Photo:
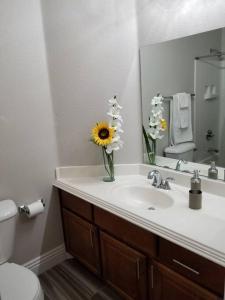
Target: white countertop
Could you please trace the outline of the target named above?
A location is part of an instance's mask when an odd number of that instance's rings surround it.
[[[225,196],[225,184],[206,179],[202,181],[203,191],[203,202],[201,210],[192,210],[188,208],[188,193],[189,189],[190,175],[186,174],[182,174],[156,167],[164,177],[169,176],[175,177],[176,183],[171,184],[171,191],[159,190],[163,193],[170,195],[174,200],[174,205],[165,209],[161,209],[151,210],[140,208],[125,201],[119,197],[115,197],[114,191],[122,186],[129,185],[148,187],[154,189],[146,176],[148,172],[153,167],[139,164],[141,165],[120,165],[116,167],[116,181],[111,183],[102,182],[102,175],[104,172],[101,166],[65,167],[57,168],[56,173],[56,179],[54,186],[66,191],[127,220],[158,235],[198,254],[225,267]]]

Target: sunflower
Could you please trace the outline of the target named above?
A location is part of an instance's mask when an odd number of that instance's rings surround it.
[[[167,123],[165,119],[161,119],[160,122],[161,128],[162,130],[166,130],[167,128]]]
[[[114,136],[115,131],[114,128],[110,127],[109,126],[107,122],[99,122],[101,123],[97,123],[97,124],[92,130],[92,136],[93,142],[100,146],[106,146],[112,143],[112,140]]]

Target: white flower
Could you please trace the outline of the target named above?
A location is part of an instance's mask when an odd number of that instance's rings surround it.
[[[157,119],[151,118],[153,119],[150,119],[149,125],[150,127],[154,127],[160,125],[160,121]]]
[[[157,139],[162,139],[163,137],[164,136],[160,135],[160,131],[159,128],[149,128],[148,132],[152,139],[156,140]]]
[[[152,102],[151,100],[152,105],[157,105],[162,104],[163,98],[160,94],[159,96],[157,96],[153,97]]]
[[[122,132],[124,132],[121,127],[122,127],[122,126],[119,120],[112,120],[109,124],[109,126],[114,128],[116,132],[124,133]]]
[[[108,100],[109,104],[112,105],[112,106],[117,108],[118,109],[122,109],[122,105],[121,107],[117,101],[117,99],[115,95],[114,97]]]
[[[115,151],[113,150],[118,151],[121,147],[122,149],[123,144],[123,140],[122,142],[119,138],[119,140],[115,141],[108,145],[107,144],[106,151],[108,154],[112,153],[112,151]]]
[[[116,119],[117,121],[117,119],[121,121],[122,123],[123,121],[123,120],[121,116],[119,111],[118,111],[114,108],[110,108],[109,112],[106,114],[108,115],[114,119]]]
[[[117,99],[115,95],[113,98],[112,98],[108,101],[109,103],[110,108],[107,114],[107,115],[111,117],[111,119],[109,122],[109,126],[115,129],[115,136],[113,137],[112,142],[111,144],[107,145],[106,150],[106,152],[109,154],[113,152],[111,151],[116,151],[120,149],[123,145],[123,142],[121,141],[119,133],[121,133],[123,132],[121,122],[122,124],[123,120],[120,114],[120,111],[122,108],[117,101]]]
[[[164,109],[163,106],[163,98],[160,94],[159,96],[155,96],[151,101],[151,105],[152,107],[150,116],[149,121],[149,127],[148,132],[152,139],[156,140],[157,139],[162,139],[163,137],[164,136],[159,133],[162,131],[164,131],[161,125],[162,113]]]

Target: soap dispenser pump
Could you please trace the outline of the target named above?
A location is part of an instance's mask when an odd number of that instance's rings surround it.
[[[201,180],[199,176],[199,172],[198,170],[194,170],[194,174],[192,178],[191,179],[191,190],[199,190],[200,192],[201,188]]]
[[[208,170],[208,178],[215,179],[219,178],[218,177],[218,169],[216,167],[215,161],[212,161],[211,164],[211,166]]]

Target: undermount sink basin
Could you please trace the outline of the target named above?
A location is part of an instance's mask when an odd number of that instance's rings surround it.
[[[148,186],[121,186],[114,190],[113,194],[115,195],[117,200],[122,201],[126,205],[130,207],[136,208],[147,209],[153,210],[157,208],[164,209],[168,208],[172,206],[174,202],[172,198],[167,193],[155,188],[152,188]]]

